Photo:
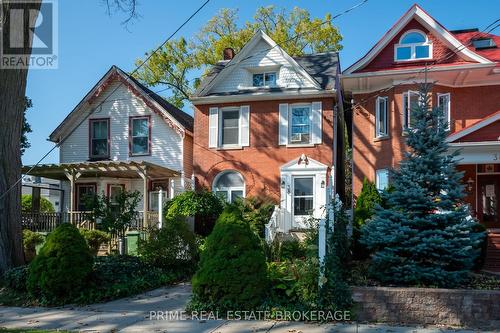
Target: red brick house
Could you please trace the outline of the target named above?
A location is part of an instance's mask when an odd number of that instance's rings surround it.
[[[490,249],[500,248],[500,52],[500,37],[477,29],[449,31],[416,4],[410,8],[370,50],[370,51],[342,73],[343,90],[351,93],[354,101],[353,114],[353,192],[355,197],[359,194],[365,177],[375,182],[378,188],[384,188],[389,182],[387,170],[397,166],[405,150],[405,130],[411,126],[410,104],[415,100],[418,83],[424,82],[424,68],[428,68],[427,79],[434,84],[432,92],[432,105],[442,106],[450,125],[449,141],[452,149],[462,149],[458,168],[465,172],[463,180],[467,190],[466,200],[472,211],[490,232]],[[500,259],[497,265],[500,270]]]
[[[299,57],[291,57],[268,36],[259,31],[236,56],[232,49],[225,49],[223,59],[216,65],[202,82],[191,100],[194,105],[194,159],[193,168],[197,187],[212,190],[223,196],[230,202],[239,197],[264,196],[273,198],[278,204],[276,211],[275,231],[286,232],[291,229],[305,228],[304,219],[311,212],[317,217],[321,216],[326,201],[333,161],[334,139],[334,109],[337,97],[338,54],[334,52],[315,54]]]

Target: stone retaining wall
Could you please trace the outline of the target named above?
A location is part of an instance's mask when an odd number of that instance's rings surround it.
[[[500,291],[434,289],[430,288],[403,288],[381,287],[353,287],[353,298],[357,304],[355,313],[358,321],[372,321],[394,323],[419,324],[440,324],[454,326],[477,327],[500,327]]]

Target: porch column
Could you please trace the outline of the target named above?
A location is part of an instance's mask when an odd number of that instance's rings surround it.
[[[139,177],[140,176],[143,180],[143,222],[144,226],[148,226],[148,211],[149,203],[148,188],[148,184],[147,169],[145,168],[142,170],[138,170]]]
[[[66,177],[69,179],[70,183],[70,223],[73,224],[74,222],[75,200],[75,183],[77,179],[81,176],[81,173],[77,172],[73,169],[69,170],[66,170],[65,173]]]

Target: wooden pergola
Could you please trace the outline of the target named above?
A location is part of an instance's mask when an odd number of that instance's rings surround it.
[[[181,172],[176,171],[158,165],[153,163],[142,161],[94,161],[92,162],[81,162],[53,164],[44,164],[32,166],[22,166],[22,173],[26,175],[38,176],[52,179],[63,180],[69,180],[70,184],[70,219],[73,223],[73,215],[75,202],[75,184],[78,179],[85,176],[136,179],[143,179],[143,204],[145,225],[147,218],[147,212],[149,204],[148,189],[148,180],[157,180],[181,176]]]

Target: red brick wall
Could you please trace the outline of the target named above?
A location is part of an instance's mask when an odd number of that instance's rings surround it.
[[[190,135],[186,135],[183,141],[183,165],[185,176],[185,177],[189,178],[192,176],[193,168],[193,137]]]
[[[246,191],[246,196],[254,196],[265,195],[278,199],[280,195],[279,181],[280,167],[284,164],[304,153],[309,157],[327,165],[332,166],[333,144],[333,98],[325,98],[321,99],[281,100],[205,105],[195,105],[194,146],[194,171],[198,188],[203,187],[210,189],[215,176],[222,171],[234,169],[240,172],[245,179]],[[323,115],[323,143],[312,147],[287,147],[278,145],[279,121],[279,103],[287,103],[312,102],[315,101],[322,101]],[[228,150],[208,148],[208,133],[209,126],[208,113],[209,107],[239,106],[242,105],[250,105],[250,146],[239,149]]]
[[[457,141],[462,142],[467,142],[490,141],[500,141],[500,121],[497,121],[478,130],[457,140]],[[500,109],[500,104],[499,107]]]
[[[408,23],[406,27],[402,29],[372,61],[362,69],[356,72],[367,72],[388,69],[398,69],[419,66],[425,63],[431,64],[435,61],[439,61],[440,64],[455,63],[466,63],[459,56],[455,55],[444,61],[441,60],[450,56],[451,50],[417,21],[414,19]],[[412,29],[417,29],[427,34],[428,38],[432,43],[433,56],[432,60],[409,61],[401,62],[394,62],[394,45],[399,43],[401,36],[407,31]]]
[[[402,135],[402,92],[409,90],[418,90],[417,86],[408,85],[396,87],[384,94],[389,100],[389,138],[378,140],[374,138],[375,130],[374,126],[375,116],[375,97],[368,99],[366,103],[356,109],[353,115],[353,162],[354,166],[353,183],[355,196],[359,195],[364,177],[375,182],[375,170],[384,168],[397,167],[402,158],[405,147],[405,139]],[[500,94],[498,94],[498,86],[469,87],[461,88],[453,88],[442,86],[433,86],[432,104],[437,105],[437,93],[450,93],[451,103],[451,131],[456,132],[496,112],[500,105]],[[357,94],[353,96],[355,103],[378,94]]]

